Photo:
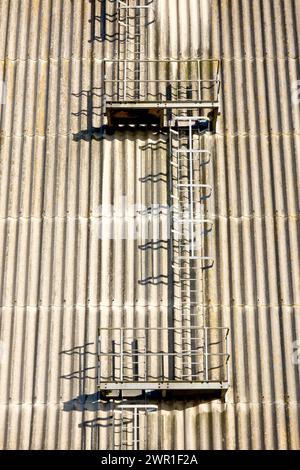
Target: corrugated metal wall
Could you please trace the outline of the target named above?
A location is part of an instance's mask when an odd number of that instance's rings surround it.
[[[110,411],[97,400],[95,377],[95,342],[99,320],[116,325],[121,317],[129,323],[142,321],[159,322],[168,310],[168,296],[166,284],[152,282],[154,278],[167,276],[167,254],[164,249],[145,254],[135,241],[100,241],[98,235],[99,207],[104,204],[117,204],[125,193],[129,201],[151,203],[167,201],[165,178],[143,181],[148,174],[166,174],[165,136],[133,132],[121,133],[101,139],[101,57],[113,57],[116,50],[115,21],[108,16],[105,42],[101,14],[101,2],[97,0],[0,0],[0,74],[6,82],[6,104],[0,108],[0,244],[1,319],[0,328],[0,448],[38,449],[107,448],[111,442]],[[156,0],[156,21],[149,32],[148,57],[214,57],[222,60],[221,114],[214,143],[214,245],[216,264],[208,276],[208,306],[231,330],[230,388],[225,401],[166,402],[151,418],[148,448],[178,449],[299,448],[299,367],[292,364],[293,341],[300,338],[300,275],[299,256],[300,106],[292,103],[291,86],[299,77],[300,0]]]

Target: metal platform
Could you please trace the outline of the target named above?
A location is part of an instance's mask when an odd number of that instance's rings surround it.
[[[223,390],[227,390],[229,386],[228,382],[185,382],[171,381],[169,382],[143,382],[139,383],[121,382],[104,382],[99,384],[99,390],[131,390],[135,391],[140,390],[152,391],[159,390],[187,390],[200,391]]]
[[[103,60],[103,66],[105,109],[109,126],[134,122],[139,119],[146,123],[159,123],[162,128],[168,122],[180,115],[186,115],[201,110],[203,115],[215,122],[218,113],[220,84],[219,73],[219,61],[213,60],[158,60],[150,59],[144,60],[136,59],[112,60]]]
[[[150,391],[161,390],[185,390],[196,391],[223,390],[228,388],[228,354],[227,343],[228,329],[219,327],[192,327],[164,328],[108,328],[100,329],[98,341],[98,388],[103,391],[122,390],[145,390]]]

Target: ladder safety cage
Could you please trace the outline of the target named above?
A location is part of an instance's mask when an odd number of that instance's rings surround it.
[[[148,24],[149,23],[153,22],[155,18],[155,10],[153,6],[152,2],[147,2],[144,4],[134,4],[130,3],[130,0],[116,0],[116,7],[118,18],[118,22],[120,26],[124,26],[126,29],[130,28],[130,20],[135,21],[139,13],[139,20],[144,13],[144,19],[148,20]],[[152,18],[147,15],[146,12],[150,12],[153,16]],[[136,34],[130,39],[135,40],[137,35]],[[132,25],[135,26],[135,23]]]
[[[210,319],[205,306],[205,271],[213,266],[214,262],[211,245],[212,241],[213,221],[210,215],[209,202],[213,189],[209,181],[209,173],[211,168],[212,154],[206,147],[206,141],[202,138],[209,126],[205,125],[207,118],[203,116],[177,116],[174,121],[174,126],[169,131],[169,150],[170,162],[172,213],[172,264],[174,283],[174,321],[191,330],[190,339],[193,351],[195,344],[192,332],[194,328],[203,332],[203,373],[206,383],[213,391],[215,378],[221,382],[220,387],[227,389],[228,383],[228,365],[227,340],[225,347],[226,353],[221,358],[227,360],[223,365],[227,375],[216,374],[220,366],[220,356],[210,355],[210,334],[213,330]],[[195,361],[191,355],[190,366],[195,372]],[[223,332],[226,339],[229,331],[221,328],[218,332]],[[210,374],[210,367],[214,370],[214,374]]]
[[[176,119],[175,123],[179,120],[186,125],[178,130],[171,129],[169,134],[170,148],[170,163],[172,170],[172,191],[171,198],[173,202],[172,213],[173,217],[172,232],[174,239],[174,245],[177,249],[173,254],[173,268],[181,270],[186,267],[181,265],[181,260],[191,261],[199,259],[203,261],[202,269],[213,265],[213,258],[206,252],[208,244],[206,240],[213,230],[213,222],[207,213],[206,202],[210,197],[213,189],[211,184],[204,182],[207,178],[207,172],[211,159],[211,152],[201,148],[200,139],[201,134],[196,124],[204,118],[200,117],[181,117]]]
[[[136,389],[141,390],[153,390],[167,388],[187,389],[191,388],[198,389],[219,389],[227,387],[228,375],[227,367],[228,359],[228,351],[227,344],[228,328],[218,327],[195,327],[191,326],[166,328],[162,327],[128,328],[104,328],[99,330],[98,345],[98,385],[100,390]],[[174,339],[173,351],[169,352],[168,339],[171,333]],[[174,364],[174,370],[170,366],[171,357]]]
[[[146,40],[145,36],[147,33],[148,27],[155,22],[155,11],[151,2],[139,2],[139,4],[133,3],[129,0],[117,0],[116,5],[116,11],[118,22],[118,33],[119,41],[118,58],[126,61],[132,59],[138,61],[147,54],[145,48]],[[137,66],[135,73],[139,73],[139,67]]]

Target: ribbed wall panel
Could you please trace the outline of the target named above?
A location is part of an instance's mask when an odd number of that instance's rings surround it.
[[[168,263],[166,247],[153,251],[139,249],[147,240],[98,240],[102,206],[113,205],[121,210],[122,198],[126,194],[128,204],[167,204],[166,135],[141,132],[118,132],[102,139],[101,59],[117,56],[116,22],[107,17],[105,42],[100,0],[1,0],[0,5],[0,77],[6,81],[6,104],[0,107],[0,420],[0,447],[10,449],[106,449],[112,446],[111,411],[108,405],[98,400],[96,384],[96,338],[98,326],[148,326],[165,325],[168,311]],[[300,449],[299,367],[292,364],[293,342],[300,339],[299,207],[300,203],[300,106],[292,102],[292,86],[300,77],[299,55],[300,33],[300,1],[294,0],[155,0],[156,21],[149,27],[147,57],[162,58],[200,57],[221,59],[221,109],[216,136],[204,140],[213,153],[212,181],[214,188],[211,209],[215,222],[213,241],[215,264],[207,279],[207,307],[211,316],[230,328],[230,387],[225,400],[162,402],[157,414],[151,414],[147,447],[151,449]],[[114,14],[115,3],[107,0],[107,13]],[[107,220],[106,235],[115,228]]]

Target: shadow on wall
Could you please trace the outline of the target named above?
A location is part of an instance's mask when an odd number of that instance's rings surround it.
[[[78,425],[82,432],[81,435],[81,450],[98,450],[102,447],[100,443],[100,428],[113,428],[113,413],[112,415],[105,418],[96,418],[91,420],[84,421]],[[107,450],[109,450],[111,446],[107,445]]]
[[[107,7],[109,3],[114,7],[116,0],[89,0],[91,5],[91,18],[89,21],[91,25],[91,38],[89,42],[93,42],[94,41],[102,43],[106,41],[111,42],[115,42],[119,40],[119,36],[117,32],[113,32],[113,34],[107,34],[107,23],[116,24],[118,19],[117,12],[110,14]],[[116,30],[116,27],[113,29]]]
[[[167,256],[168,248],[168,241],[169,213],[166,199],[161,203],[144,204],[142,199],[142,209],[137,211],[137,221],[140,217],[143,221],[148,220],[152,223],[146,227],[151,229],[150,230],[143,242],[138,244],[141,260],[141,264],[145,269],[143,277],[138,280],[138,284],[142,286],[152,285],[153,286],[163,285],[168,286],[169,275],[167,266],[165,272],[158,272],[160,262],[156,264],[155,260],[163,259],[163,256]],[[148,142],[139,147],[141,166],[147,165],[148,170],[143,173],[142,169],[138,179],[141,188],[142,194],[156,193],[158,196],[153,198],[159,200],[160,194],[164,194],[166,185],[168,181],[168,175],[166,167],[167,155],[167,141],[160,139],[155,142]],[[162,227],[164,227],[164,233],[162,233]]]
[[[104,89],[97,87],[93,87],[90,89],[85,89],[75,93],[72,93],[72,97],[78,98],[78,107],[79,111],[71,113],[73,117],[76,117],[80,120],[86,116],[86,126],[81,130],[73,134],[73,139],[76,143],[82,140],[89,142],[93,140],[101,141],[104,137],[106,131],[105,126],[95,127],[93,124],[94,118],[101,121],[101,118],[104,114]],[[107,0],[89,0],[91,5],[91,15],[89,20],[90,26],[90,38],[89,43],[98,42],[103,42],[109,39],[106,33],[106,24],[108,21],[113,23],[116,22],[116,15],[109,15],[106,10],[107,4]],[[90,69],[90,76],[93,77],[93,71],[94,65],[92,60],[91,62]],[[117,36],[115,33],[112,38],[113,40],[117,40]]]
[[[91,37],[90,42],[96,41],[101,43],[106,42],[119,42],[123,40],[118,33],[116,27],[113,28],[114,30],[112,34],[108,33],[107,29],[107,25],[110,24],[116,25],[118,20],[118,14],[116,10],[115,11],[116,0],[89,0],[91,5],[91,17],[90,21],[91,27]],[[154,23],[156,20],[150,18],[146,25],[147,27]],[[145,6],[149,6],[154,3],[154,0],[149,0],[145,2]]]
[[[91,27],[91,38],[89,42],[97,41],[98,42],[103,42],[107,40],[116,41],[115,35],[113,35],[111,39],[107,36],[106,31],[106,22],[114,23],[116,20],[116,14],[112,15],[108,15],[106,11],[107,0],[89,0],[91,5],[91,17],[90,21]],[[95,10],[99,11],[99,8],[95,8],[100,4],[100,15],[97,14]]]
[[[77,98],[79,111],[71,114],[75,117],[81,118],[86,117],[87,125],[81,130],[81,122],[79,126],[80,131],[73,133],[73,140],[77,142],[82,140],[90,142],[92,140],[100,141],[108,134],[113,132],[101,123],[104,117],[105,103],[104,89],[101,84],[101,88],[97,87],[92,87],[88,90],[83,90],[72,93],[72,97]],[[91,6],[89,23],[90,25],[90,36],[89,43],[93,45],[94,42],[101,43],[113,43],[124,44],[128,39],[127,35],[123,32],[123,27],[121,34],[118,27],[119,17],[116,8],[116,0],[89,0]],[[94,63],[91,59],[89,77],[95,77]],[[145,24],[146,28],[156,21],[149,19]],[[104,71],[101,66],[101,82],[103,85],[104,79]],[[144,5],[150,6],[155,0],[146,0]],[[100,126],[94,126],[94,119],[100,122]],[[86,102],[85,108],[82,109],[82,102]],[[95,51],[91,50],[92,57]]]
[[[103,105],[95,106],[94,101],[96,100],[99,102],[103,103],[103,90],[100,88],[94,88],[91,90],[83,90],[78,93],[72,93],[72,96],[78,99],[80,103],[84,100],[86,101],[86,107],[81,109],[77,112],[72,113],[72,117],[77,117],[80,119],[86,117],[86,128],[82,130],[77,133],[73,134],[73,139],[76,143],[82,140],[90,142],[92,139],[100,141],[105,137],[106,130],[106,126],[94,127],[93,124],[93,118],[95,117],[100,119],[104,114],[104,109]]]
[[[82,430],[82,435],[81,446],[82,450],[99,450],[105,448],[108,450],[131,450],[132,444],[130,445],[129,440],[133,442],[134,436],[133,419],[128,417],[120,419],[116,419],[113,410],[113,404],[110,404],[101,410],[107,413],[106,417],[100,417],[90,420],[83,421],[79,426]],[[105,441],[101,441],[101,429],[110,429],[114,432],[109,433],[109,438],[107,432]],[[123,432],[126,436],[125,440],[122,439]]]
[[[115,428],[114,416],[113,409],[113,404],[110,403],[106,404],[102,403],[97,410],[107,413],[105,417],[97,417],[91,420],[85,420],[77,426],[81,429],[81,450],[100,450],[104,447],[108,450],[113,448],[113,443],[106,443],[105,447],[100,441],[100,433],[101,429],[110,429]],[[111,438],[111,433],[109,433]]]
[[[81,431],[81,449],[86,449],[97,450],[105,448],[110,449],[115,448],[114,440],[116,433],[120,435],[120,427],[124,425],[124,420],[121,425],[115,418],[114,411],[114,403],[110,402],[105,402],[101,400],[100,392],[88,394],[83,393],[86,379],[97,380],[97,367],[85,367],[85,359],[87,355],[96,356],[96,353],[91,351],[91,347],[96,343],[87,343],[84,345],[67,350],[62,351],[60,354],[74,357],[75,361],[77,358],[78,367],[73,371],[67,374],[61,376],[61,380],[78,381],[79,395],[71,400],[64,402],[62,411],[70,413],[74,412],[85,413],[90,412],[95,413],[93,419],[85,420],[81,422],[78,426]],[[104,441],[100,443],[100,434],[102,428],[110,429],[114,429],[114,432],[105,433],[105,437],[109,436],[109,442]],[[97,416],[99,412],[104,414],[104,416]]]
[[[78,346],[68,350],[61,351],[61,355],[71,356],[73,359],[73,363],[75,370],[59,377],[63,380],[78,382],[78,396],[64,403],[63,411],[97,411],[99,408],[99,402],[100,396],[98,392],[90,394],[85,394],[84,392],[86,388],[85,386],[87,380],[94,382],[96,387],[97,377],[97,369],[96,364],[97,354],[95,344],[91,342],[81,346]],[[90,355],[95,362],[95,365],[87,366],[87,360]],[[94,346],[94,350],[91,350],[91,346]]]

